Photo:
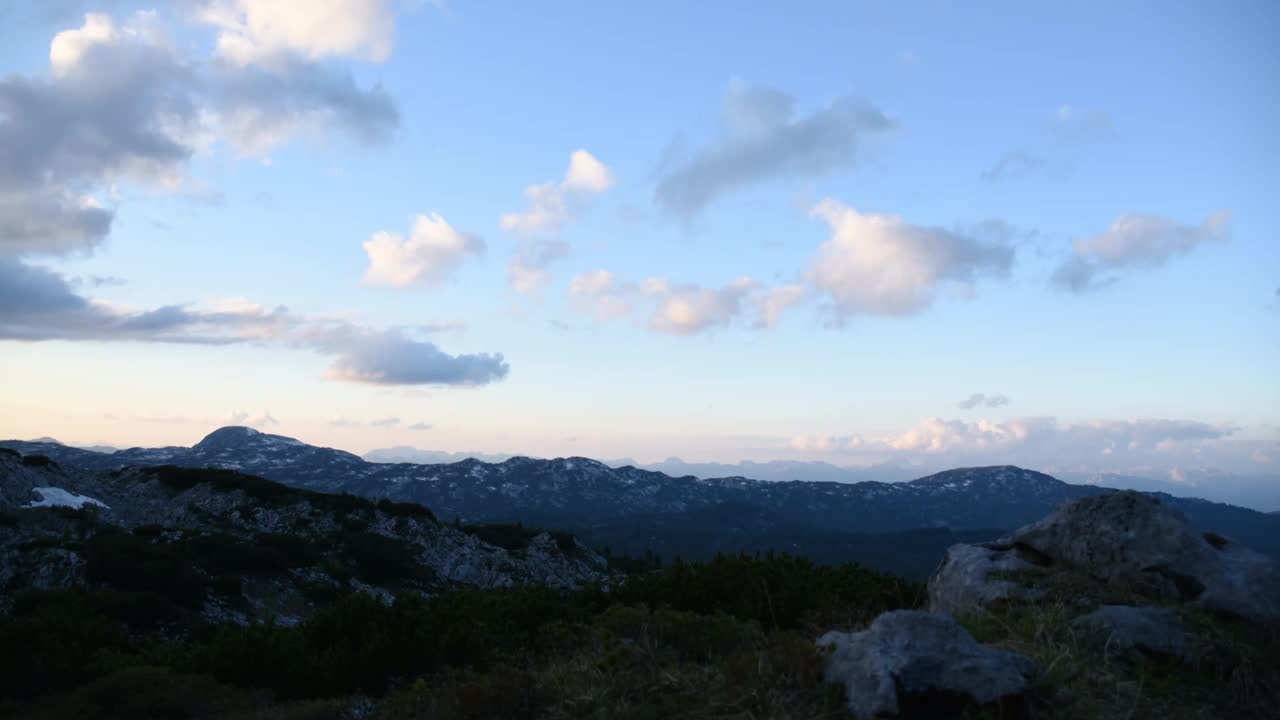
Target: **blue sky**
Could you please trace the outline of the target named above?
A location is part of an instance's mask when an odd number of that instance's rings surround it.
[[[187,0],[152,5],[120,1],[37,3],[7,11],[0,62],[0,258],[11,292],[0,292],[0,436],[55,435],[70,442],[187,443],[232,420],[356,451],[399,443],[433,449],[707,460],[820,459],[851,466],[894,460],[935,467],[984,461],[1182,476],[1195,469],[1272,477],[1280,460],[1280,209],[1280,92],[1272,3],[751,3],[548,4],[335,0],[327,5],[245,0]]]

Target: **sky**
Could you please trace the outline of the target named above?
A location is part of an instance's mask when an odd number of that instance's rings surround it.
[[[5,3],[0,18],[0,436],[118,445],[192,444],[219,425],[242,424],[356,452],[399,444],[437,450],[708,461],[818,460],[851,467],[893,462],[931,468],[1013,462],[1037,469],[1143,473],[1176,481],[1207,472],[1280,480],[1280,83],[1280,10],[1273,2],[1181,3],[1082,2],[538,3],[401,0],[168,0]]]

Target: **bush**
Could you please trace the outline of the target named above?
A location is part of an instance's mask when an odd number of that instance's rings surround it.
[[[433,571],[419,560],[416,547],[407,541],[370,532],[357,532],[344,535],[342,555],[351,565],[355,575],[365,582],[377,585],[411,583],[429,583],[435,580]]]
[[[437,521],[434,513],[428,508],[420,504],[412,503],[396,502],[385,498],[378,501],[376,506],[378,510],[393,516],[423,519]]]
[[[103,585],[120,590],[152,593],[162,596],[179,605],[191,608],[201,608],[205,597],[205,581],[179,549],[173,545],[152,543],[148,538],[127,534],[99,534],[83,544],[83,554],[86,561],[86,579],[92,584]]]

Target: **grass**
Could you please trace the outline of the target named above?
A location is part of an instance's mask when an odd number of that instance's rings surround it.
[[[1099,632],[1073,625],[1072,621],[1101,604],[1153,604],[1127,588],[1110,586],[1060,568],[1051,573],[1028,571],[1012,575],[1045,591],[1037,601],[1014,601],[995,611],[978,612],[959,618],[978,640],[1026,655],[1036,661],[1041,670],[1030,696],[1036,717],[1054,720],[1093,718],[1100,720],[1200,720],[1274,718],[1280,705],[1280,625],[1252,623],[1183,606],[1171,606],[1186,627],[1191,657],[1189,661],[1118,648]]]

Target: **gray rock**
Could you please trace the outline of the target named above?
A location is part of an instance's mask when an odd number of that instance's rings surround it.
[[[1006,579],[991,577],[993,573],[1032,569],[1037,566],[1020,556],[1014,547],[1002,547],[993,543],[977,545],[961,544],[950,547],[943,561],[928,581],[929,608],[931,612],[956,614],[999,604],[1015,598],[1032,599],[1038,595],[1037,591]]]
[[[1189,657],[1186,630],[1174,611],[1164,608],[1107,605],[1072,622],[1075,625],[1107,634],[1108,643],[1124,649],[1134,648],[1185,659]]]
[[[857,718],[946,717],[968,706],[998,704],[1007,714],[1016,714],[1030,677],[1037,671],[1034,662],[1015,653],[981,645],[950,616],[916,611],[897,611],[881,614],[864,633],[828,632],[817,641],[820,646],[834,648],[826,663],[825,680],[846,686],[849,711]]]
[[[1073,501],[1040,521],[1013,532],[1009,543],[1030,548],[1057,562],[1065,563],[1108,583],[1123,583],[1139,592],[1164,601],[1187,603],[1252,619],[1280,618],[1280,570],[1274,560],[1220,536],[1198,531],[1182,513],[1162,505],[1156,498],[1127,490]]]

